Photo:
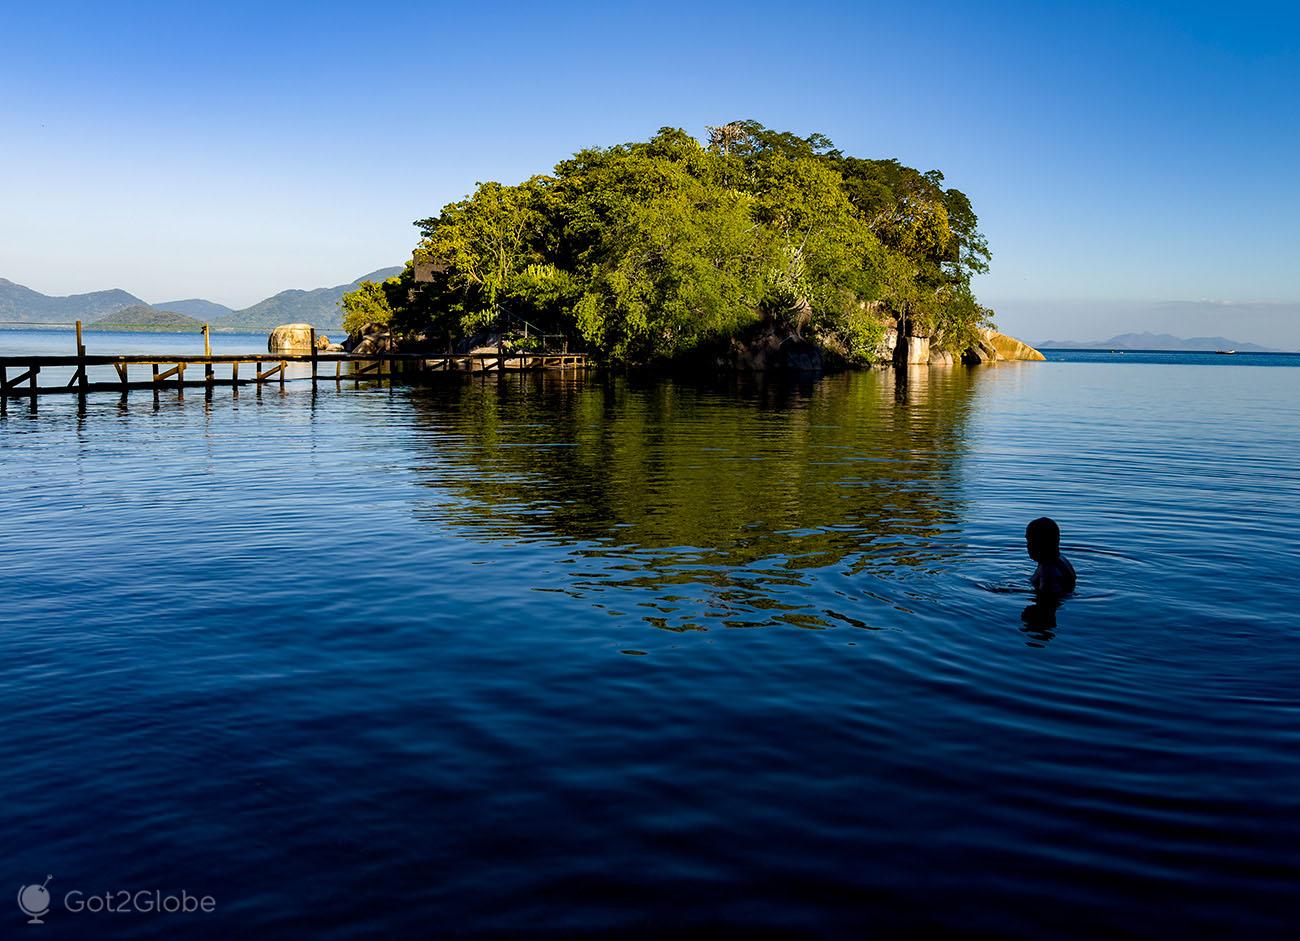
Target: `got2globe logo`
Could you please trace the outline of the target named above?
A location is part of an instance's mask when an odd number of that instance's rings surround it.
[[[80,915],[116,917],[123,914],[184,916],[213,913],[216,909],[216,899],[209,895],[193,895],[188,890],[166,891],[161,889],[101,891],[90,892],[74,889],[62,894],[60,909],[70,915]],[[44,924],[43,918],[51,912],[53,900],[48,886],[53,877],[48,875],[43,883],[24,885],[18,890],[17,903],[21,912],[29,918],[28,924],[36,925]]]
[[[28,924],[44,924],[41,917],[48,913],[50,908],[50,894],[47,887],[53,875],[47,875],[44,883],[21,886],[19,890],[17,899],[20,910],[26,915],[30,917]]]

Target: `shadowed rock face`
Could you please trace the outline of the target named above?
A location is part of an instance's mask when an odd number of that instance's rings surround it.
[[[355,331],[345,339],[341,348],[349,353],[366,354],[397,351],[399,347],[398,341],[387,327],[379,324],[370,323]]]
[[[313,328],[311,324],[301,323],[276,326],[271,332],[268,339],[268,353],[308,353],[312,352],[313,336]]]

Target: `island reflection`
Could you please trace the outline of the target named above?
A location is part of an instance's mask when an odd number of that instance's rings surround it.
[[[799,615],[807,573],[828,567],[894,581],[941,567],[956,554],[950,535],[961,520],[966,429],[980,383],[978,369],[921,368],[853,373],[800,383],[755,376],[705,385],[673,380],[598,379],[552,374],[446,382],[413,392],[415,469],[439,496],[421,512],[473,539],[555,542],[576,556],[607,561],[597,576],[601,586],[647,589],[674,611],[682,599],[662,592],[670,586],[708,586],[708,615],[737,626],[770,619],[819,626],[825,614],[866,627],[854,617],[821,607],[813,614]],[[560,590],[594,589],[575,575]],[[649,617],[656,626],[671,627],[668,619]]]

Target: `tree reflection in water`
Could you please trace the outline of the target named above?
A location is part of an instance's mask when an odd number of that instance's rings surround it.
[[[778,622],[823,627],[828,616],[865,628],[850,602],[863,594],[905,610],[910,593],[901,587],[952,561],[963,504],[961,473],[967,423],[979,384],[979,370],[965,367],[857,372],[799,383],[747,376],[705,385],[674,379],[602,379],[552,373],[485,379],[455,378],[412,392],[417,420],[412,439],[418,471],[438,495],[426,511],[441,524],[477,540],[527,541],[560,548],[569,568],[532,587],[586,597],[616,589],[632,594],[609,603],[654,608],[644,620],[668,630],[700,629],[712,622],[744,627]],[[811,592],[813,582],[828,575],[860,577]]]

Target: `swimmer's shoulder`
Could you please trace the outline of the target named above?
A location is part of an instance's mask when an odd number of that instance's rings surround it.
[[[1067,585],[1066,591],[1073,591],[1076,585],[1077,579],[1076,571],[1071,562],[1063,555],[1059,555],[1059,561],[1061,570],[1065,578]]]

